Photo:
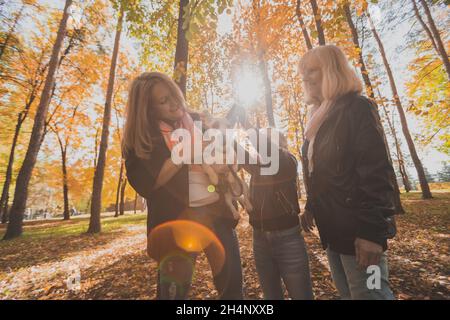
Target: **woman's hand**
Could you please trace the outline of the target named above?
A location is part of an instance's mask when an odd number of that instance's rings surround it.
[[[302,227],[305,232],[311,232],[314,228],[315,226],[314,219],[313,215],[309,210],[305,209],[304,213],[301,214],[300,218]]]
[[[168,182],[181,168],[183,165],[183,163],[179,164],[175,164],[169,157],[164,163],[160,171],[154,186],[153,185],[153,190],[157,189]]]
[[[373,265],[378,265],[380,261],[381,256],[383,252],[382,246],[374,242],[360,238],[355,238],[355,248],[356,260],[359,266],[362,270],[366,270],[368,266]]]

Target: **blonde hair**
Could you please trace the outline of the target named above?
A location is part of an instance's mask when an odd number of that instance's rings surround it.
[[[163,83],[168,87],[175,101],[185,110],[185,100],[183,95],[177,84],[169,77],[163,73],[155,72],[146,72],[133,79],[129,88],[128,98],[125,115],[125,122],[121,144],[123,157],[127,158],[133,151],[138,158],[149,159],[153,148],[153,141],[160,138],[154,132],[160,129],[152,107],[153,103],[152,98],[152,88],[158,83]]]
[[[334,45],[325,45],[314,48],[308,51],[302,58],[299,65],[299,73],[305,73],[314,65],[318,66],[322,72],[322,95],[325,100],[334,100],[350,92],[361,93],[363,88],[362,83],[355,72],[350,65],[345,55],[341,49]]]

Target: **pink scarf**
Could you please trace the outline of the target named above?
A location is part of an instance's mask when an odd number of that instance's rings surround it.
[[[160,131],[164,139],[166,144],[171,152],[173,148],[178,142],[171,139],[171,135],[173,131],[179,128],[183,128],[189,131],[191,135],[191,143],[194,144],[194,131],[197,131],[197,136],[202,137],[202,134],[199,128],[196,127],[192,118],[188,112],[185,109],[183,117],[172,126],[166,122],[162,121],[159,121],[159,125]],[[202,171],[201,165],[190,165],[190,169],[194,171]]]
[[[329,100],[324,100],[319,107],[316,107],[311,110],[311,116],[310,116],[306,126],[305,135],[306,138],[309,142],[307,153],[309,176],[313,171],[314,167],[313,158],[313,154],[315,138],[321,126],[325,120],[334,103],[333,101]]]

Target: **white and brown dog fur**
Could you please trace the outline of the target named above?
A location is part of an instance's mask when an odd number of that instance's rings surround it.
[[[203,163],[202,168],[208,176],[211,183],[216,186],[226,184],[227,186],[226,190],[223,195],[226,204],[233,214],[233,218],[237,220],[240,218],[240,214],[233,204],[233,200],[237,200],[247,212],[253,209],[249,196],[249,188],[246,182],[237,175],[238,167],[237,163],[229,164],[213,164],[211,165]],[[213,117],[206,111],[201,113],[201,118],[205,127],[217,129],[221,131],[224,137],[223,157],[225,158],[226,146],[226,137],[225,130],[231,127],[229,121],[225,118],[217,118]],[[236,197],[235,194],[240,194],[240,196]],[[234,152],[234,150],[227,150],[230,152]],[[234,155],[234,159],[236,160],[236,156]],[[232,169],[235,173],[231,172]],[[217,152],[217,147],[215,151]]]

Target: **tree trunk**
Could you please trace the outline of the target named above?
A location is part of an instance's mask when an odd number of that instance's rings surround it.
[[[111,105],[114,86],[115,74],[119,49],[121,32],[122,30],[124,10],[122,5],[119,12],[116,30],[114,45],[111,62],[105,105],[103,118],[101,138],[100,143],[100,147],[97,164],[94,175],[90,219],[88,233],[97,233],[101,231],[100,215],[101,211],[101,199],[103,182],[106,159],[106,154],[108,146],[109,128],[111,116]]]
[[[393,185],[394,189],[394,195],[395,193],[394,200],[395,210],[395,214],[401,214],[405,213],[405,212],[402,205],[400,195],[401,194],[397,179],[395,172],[396,171],[393,171],[391,177],[391,181]],[[382,132],[387,151],[387,155],[389,159],[389,161],[392,165],[391,151],[389,146],[384,128],[382,126]],[[377,109],[378,114],[379,118],[379,113]],[[380,122],[381,122],[381,118],[380,117]]]
[[[441,37],[439,32],[436,26],[427,3],[424,0],[420,0],[421,3],[425,11],[425,13],[427,17],[430,28],[436,43],[439,55],[440,55],[443,62],[448,75],[448,79],[450,80],[450,61]]]
[[[397,153],[397,159],[398,163],[399,171],[402,177],[402,179],[405,189],[406,192],[409,192],[411,189],[411,185],[406,171],[403,154],[398,140],[395,128],[392,122],[389,117],[389,115],[387,111],[387,109],[384,103],[381,103],[382,108],[383,108],[386,119],[392,135]],[[378,90],[378,94],[380,97],[380,93]]]
[[[69,192],[67,174],[67,145],[64,145],[63,142],[60,137],[56,130],[55,129],[55,134],[57,138],[60,147],[61,155],[61,164],[63,183],[62,182],[63,188],[63,209],[64,207],[63,215],[63,219],[65,220],[69,220],[70,218],[69,205]]]
[[[121,186],[120,201],[120,210],[119,214],[122,215],[124,215],[125,199],[125,191],[127,183],[127,179],[125,178]]]
[[[345,3],[343,7],[345,13],[346,19],[351,31],[353,43],[355,47],[358,51],[358,61],[362,77],[365,84],[367,94],[370,98],[374,99],[374,94],[373,89],[364,60],[362,50],[359,43],[359,37],[355,26],[353,22],[350,8],[348,3]]]
[[[416,17],[419,22],[420,23],[427,34],[432,44],[432,45],[437,52],[439,52],[438,48],[437,47],[436,42],[429,28],[424,21],[421,16],[415,0],[411,0],[415,14]]]
[[[93,164],[95,169],[97,167],[98,153],[98,135],[99,131],[98,128],[97,128],[95,136],[94,154]]]
[[[275,127],[274,114],[273,109],[273,105],[272,92],[270,80],[268,73],[267,62],[266,64],[265,58],[263,53],[259,53],[259,67],[263,78],[265,102],[268,122],[270,127]]]
[[[63,185],[64,209],[63,216],[64,221],[65,220],[69,220],[70,218],[69,205],[69,192],[67,174],[67,169],[66,162],[67,164],[66,150],[62,150],[62,158],[61,156],[62,164]]]
[[[310,2],[312,9],[313,13],[318,36],[319,45],[324,45],[326,44],[324,32],[322,25],[321,16],[319,12],[319,9],[316,0],[310,0]]]
[[[90,196],[87,202],[85,212],[88,212],[90,209],[91,204],[92,200],[92,196]]]
[[[303,17],[301,10],[301,0],[297,0],[296,7],[296,14],[299,21],[303,36],[306,46],[310,51],[313,48],[311,40],[309,36],[308,31],[304,22]]]
[[[275,124],[273,110],[273,104],[271,84],[268,72],[268,68],[266,59],[265,54],[267,49],[262,38],[265,37],[258,32],[256,38],[256,48],[258,67],[262,77],[264,89],[264,94],[266,110],[267,117],[269,126],[275,127]],[[253,10],[255,15],[256,23],[259,24],[261,23],[260,18],[260,1],[253,1],[252,4]],[[259,119],[260,121],[258,113],[256,116],[258,123]]]
[[[392,180],[394,189],[394,198],[395,214],[404,214],[405,212],[401,202],[399,185],[398,184],[395,173],[395,171],[392,176]],[[386,137],[384,134],[385,141],[388,151],[388,156],[389,154],[389,147],[387,146],[387,142]],[[390,160],[392,164],[392,160],[390,158]]]
[[[17,145],[18,138],[24,118],[22,112],[18,114],[18,118],[14,134],[10,152],[6,173],[2,194],[0,201],[0,212],[1,220],[2,224],[6,223],[8,219],[8,211],[9,191],[10,183],[11,183],[13,167],[15,150]]]
[[[135,191],[134,207],[134,214],[138,213],[137,212],[137,205],[138,195]]]
[[[114,218],[119,216],[119,207],[120,193],[123,177],[124,162],[121,158],[121,163],[120,167],[119,176],[116,193],[115,212]]]
[[[296,141],[297,151],[300,161],[300,163],[302,167],[302,179],[305,190],[306,196],[307,196],[308,189],[306,184],[307,182],[307,176],[305,164],[305,160],[302,154],[301,147],[304,141],[300,141],[299,137],[298,136],[297,130],[296,129],[295,138],[296,136]],[[297,181],[298,196],[300,200],[302,197],[302,193],[301,188],[300,179],[298,176]]]
[[[45,84],[41,96],[40,102],[37,108],[32,131],[27,151],[21,168],[17,178],[13,203],[10,212],[10,219],[4,239],[11,239],[22,235],[22,224],[28,193],[28,187],[31,177],[32,171],[36,162],[42,136],[50,99],[51,90],[55,81],[54,77],[58,62],[58,58],[66,32],[67,21],[69,16],[69,8],[73,0],[66,0],[62,18],[59,27],[55,43],[53,47],[52,54],[50,59],[48,73],[46,77]]]
[[[98,151],[98,136],[99,130],[97,127],[94,142],[94,152],[93,167],[95,168],[97,167]],[[86,210],[87,213],[90,210],[92,201],[92,193],[87,203]]]
[[[174,69],[175,69],[174,76],[175,80],[179,86],[185,97],[186,95],[186,83],[187,79],[188,57],[188,48],[189,46],[188,41],[186,38],[186,31],[183,27],[183,9],[189,4],[189,0],[180,0],[179,7],[178,25],[177,36],[177,42],[176,47]]]
[[[307,160],[302,153],[301,146],[299,143],[298,147],[298,151],[302,168],[302,172],[303,182],[305,190],[306,196],[308,195],[308,191],[309,189],[307,184],[308,182],[307,161]],[[305,127],[306,117],[301,114],[300,110],[297,111],[298,118],[298,122],[302,133],[301,142],[302,146],[305,141]],[[297,132],[296,131],[297,142],[300,142]]]
[[[394,198],[395,214],[404,214],[405,212],[402,205],[400,195],[401,194],[396,176],[395,171],[393,171],[391,177],[391,181],[393,185],[394,191]],[[382,127],[381,126],[383,137],[386,147],[387,155],[390,163],[393,164],[392,160],[391,153],[384,128]],[[377,110],[378,116],[380,119],[380,124],[381,122],[381,117],[380,117],[378,109]]]
[[[369,13],[370,12],[366,12],[370,25],[373,34],[376,40],[388,77],[390,85],[394,99],[400,118],[402,129],[404,135],[414,164],[417,172],[421,187],[422,191],[422,198],[427,199],[433,198],[425,175],[425,173],[422,164],[419,158],[412,138],[407,123],[406,116],[399,97],[395,81],[388,61],[385,52],[383,44],[380,38]]]

